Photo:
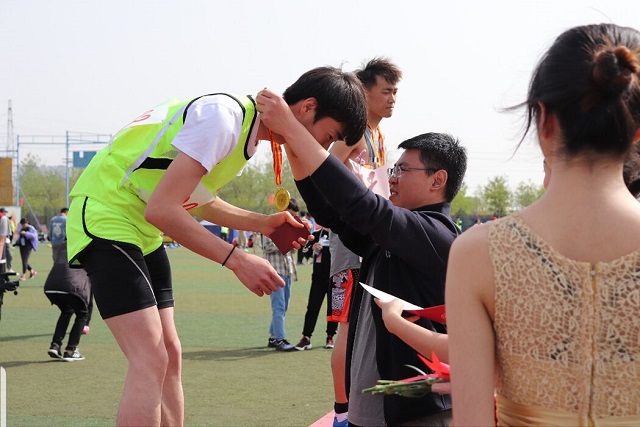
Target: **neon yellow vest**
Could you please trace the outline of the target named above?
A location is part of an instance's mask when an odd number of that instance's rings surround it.
[[[172,99],[157,107],[144,113],[125,127],[113,138],[112,142],[95,156],[82,174],[70,193],[73,198],[85,196],[95,200],[135,225],[135,231],[149,238],[159,238],[160,231],[144,220],[144,211],[147,201],[168,167],[179,152],[170,144],[183,125],[189,105],[199,98],[187,101],[180,101]],[[231,96],[243,110],[243,120],[241,134],[233,151],[216,165],[205,175],[192,195],[182,205],[188,210],[213,200],[218,191],[240,172],[250,157],[248,148],[249,138],[256,123],[257,116],[254,100],[249,97],[237,97],[222,93],[213,95]],[[104,230],[88,230],[91,234],[107,239],[112,238],[106,226]],[[124,239],[120,235],[118,239],[138,244],[136,238]],[[72,222],[78,219],[70,216],[68,220]],[[82,250],[85,244],[81,244],[76,250]],[[70,258],[75,254],[70,253]]]

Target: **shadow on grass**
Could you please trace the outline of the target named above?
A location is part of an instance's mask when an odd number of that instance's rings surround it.
[[[68,363],[70,362],[65,362],[60,359],[52,359],[46,360],[40,360],[30,361],[26,360],[16,361],[2,362],[0,365],[4,368],[9,368],[18,367],[37,364],[60,363],[61,362]]]
[[[183,359],[192,360],[232,361],[262,357],[273,355],[275,350],[271,348],[261,347],[256,347],[252,348],[237,349],[225,350],[207,350],[184,352],[183,355]]]
[[[36,334],[32,335],[28,335],[12,336],[0,337],[0,342],[11,341],[19,341],[33,338],[46,337],[50,336],[52,334],[42,334],[34,335]]]

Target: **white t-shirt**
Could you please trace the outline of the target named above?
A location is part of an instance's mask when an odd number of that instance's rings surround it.
[[[172,142],[173,146],[200,163],[209,173],[213,167],[233,151],[241,135],[243,119],[243,112],[238,102],[226,95],[205,95],[192,103],[187,110],[185,123]],[[248,153],[249,157],[253,156],[257,148],[257,131],[259,126],[255,125],[249,138],[249,146]]]

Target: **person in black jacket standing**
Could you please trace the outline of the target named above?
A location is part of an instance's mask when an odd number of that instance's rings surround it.
[[[286,135],[288,157],[300,192],[313,216],[321,223],[335,231],[348,248],[363,257],[360,280],[373,287],[420,306],[426,307],[444,304],[444,286],[450,245],[460,232],[450,217],[450,204],[460,188],[466,169],[466,152],[456,139],[446,134],[426,133],[405,141],[398,146],[405,150],[389,173],[390,199],[374,194],[337,160],[319,146],[302,127],[291,127],[292,135]],[[348,342],[347,369],[349,392],[349,422],[353,425],[448,425],[451,420],[451,404],[449,396],[429,394],[421,398],[407,398],[399,396],[362,395],[361,390],[374,385],[377,379],[397,380],[413,376],[415,372],[404,365],[423,367],[414,349],[387,331],[382,320],[380,309],[369,294],[363,294],[354,307]],[[274,112],[281,114],[286,106],[278,95],[265,88],[256,100],[264,122],[276,133],[294,117],[285,116],[275,117]],[[442,333],[446,332],[444,326],[421,318],[418,323],[425,328]]]
[[[44,292],[52,305],[56,305],[61,311],[57,321],[48,353],[50,357],[70,362],[83,360],[86,358],[78,351],[78,345],[89,314],[91,295],[91,288],[89,279],[86,272],[81,268],[69,268],[67,256],[66,222],[68,212],[68,208],[61,209],[60,214],[51,219],[49,229],[49,240],[52,246],[53,265],[44,285]],[[75,314],[75,320],[69,334],[67,344],[63,351],[62,346],[71,318]]]
[[[331,286],[330,273],[331,257],[329,249],[329,230],[323,227],[313,232],[314,240],[307,242],[309,243],[301,250],[312,253],[311,259],[313,263],[313,267],[307,307],[301,339],[295,347],[298,350],[307,350],[312,348],[311,337],[314,331],[323,300],[326,298],[327,302],[327,316],[329,315],[331,308],[329,297],[329,291]],[[327,322],[325,348],[332,349],[334,345],[333,338],[336,333],[338,326],[338,322],[330,321],[327,317]]]

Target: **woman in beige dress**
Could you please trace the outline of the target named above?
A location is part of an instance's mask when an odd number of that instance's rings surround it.
[[[628,190],[623,179],[623,164],[640,139],[640,33],[634,29],[607,24],[576,27],[559,36],[534,71],[525,107],[527,112],[526,132],[535,127],[548,172],[548,186],[544,195],[534,204],[516,214],[469,229],[454,242],[449,260],[446,297],[452,384],[454,425],[508,425],[640,425],[640,210],[640,204]]]

